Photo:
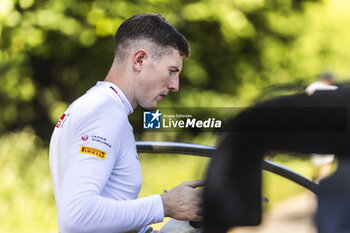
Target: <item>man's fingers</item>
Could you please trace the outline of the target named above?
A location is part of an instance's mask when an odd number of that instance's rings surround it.
[[[201,220],[202,209],[202,198],[203,189],[197,189],[195,188],[203,186],[204,182],[201,180],[195,180],[191,181],[186,181],[167,192],[162,194],[161,195],[163,202],[164,208],[164,212],[166,217],[171,217],[180,220],[188,220],[197,221]]]
[[[202,221],[203,219],[202,213],[203,215],[202,210],[203,209],[198,209],[195,214],[193,218],[189,220],[192,221]]]
[[[183,182],[184,184],[193,188],[201,187],[204,186],[204,181],[202,180],[194,180],[192,181],[187,181]]]

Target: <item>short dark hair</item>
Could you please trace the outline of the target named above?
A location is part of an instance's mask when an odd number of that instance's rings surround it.
[[[319,76],[321,76],[322,80],[330,82],[333,82],[334,81],[334,77],[333,73],[329,72],[325,72],[327,73],[323,73]]]
[[[129,18],[121,24],[117,31],[115,35],[115,44],[116,54],[132,40],[146,40],[158,46],[165,48],[169,46],[174,48],[178,50],[181,56],[189,57],[189,46],[188,42],[182,34],[176,30],[173,26],[168,23],[164,17],[160,14],[148,13],[150,14],[138,14],[133,16]]]

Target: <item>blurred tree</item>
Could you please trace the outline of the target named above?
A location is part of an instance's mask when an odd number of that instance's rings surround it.
[[[270,93],[263,93],[270,84],[281,85],[293,83],[300,89],[317,74],[327,67],[343,75],[349,72],[348,63],[350,56],[346,51],[350,49],[350,43],[346,40],[350,33],[346,27],[350,21],[348,1],[335,0],[313,1],[273,0],[200,0],[170,0],[91,0],[87,1],[71,0],[1,0],[0,5],[0,110],[0,134],[29,126],[43,139],[48,142],[53,126],[69,103],[82,94],[98,80],[103,80],[113,59],[113,34],[122,21],[135,13],[160,12],[190,40],[192,53],[191,58],[185,63],[182,75],[180,93],[162,101],[161,106],[202,107],[245,106],[263,94],[270,95]]]
[[[350,29],[350,2],[346,0],[168,0],[0,0],[0,185],[0,232],[57,232],[55,211],[48,165],[47,145],[55,123],[68,105],[106,75],[113,58],[113,35],[122,21],[136,13],[157,12],[161,13],[188,38],[191,46],[191,58],[184,63],[179,93],[168,97],[160,103],[160,108],[167,107],[197,108],[210,107],[241,107],[274,95],[300,91],[320,73],[326,70],[335,72],[338,81],[345,81],[350,71],[350,41]],[[142,163],[146,177],[150,176],[144,195],[161,191],[165,184],[178,184],[180,173],[197,179],[202,170],[193,176],[195,167],[203,169],[203,163],[190,159],[171,156],[174,160],[158,158],[149,162],[144,157]],[[184,141],[214,145],[215,138],[210,132],[194,136],[176,132],[164,133],[142,132],[141,139]],[[155,171],[155,167],[161,167],[160,173]],[[157,185],[156,190],[149,186],[153,184]],[[153,174],[160,179],[155,182]],[[137,116],[134,123],[140,124]]]

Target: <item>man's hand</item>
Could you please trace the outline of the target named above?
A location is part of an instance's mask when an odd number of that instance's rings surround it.
[[[201,206],[201,202],[202,190],[194,188],[203,186],[203,181],[199,180],[195,180],[193,181],[186,181],[177,186],[169,191],[161,195],[164,207],[165,217],[170,217],[179,220],[200,221],[202,217],[201,214],[202,211]]]

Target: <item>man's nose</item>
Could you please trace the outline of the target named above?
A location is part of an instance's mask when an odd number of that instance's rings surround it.
[[[169,91],[177,92],[179,89],[179,77],[177,76],[171,79],[170,80],[168,86]]]

